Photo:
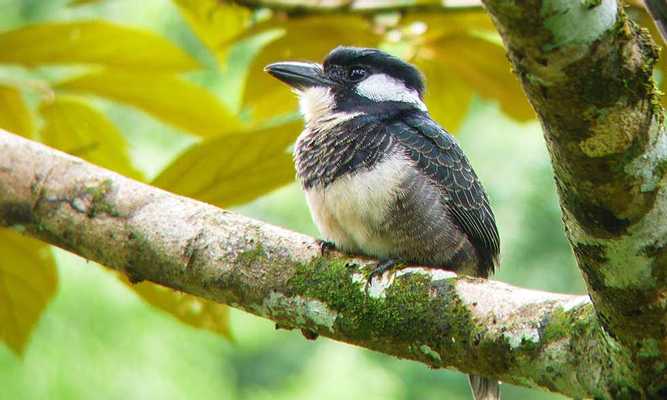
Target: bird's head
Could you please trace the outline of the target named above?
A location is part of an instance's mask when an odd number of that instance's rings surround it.
[[[396,111],[411,109],[426,110],[423,100],[424,84],[423,78],[416,68],[398,58],[376,49],[349,47],[338,47],[329,53],[322,64],[303,62],[278,62],[264,67],[268,73],[292,87],[300,98],[300,107],[306,122],[330,118],[332,114],[340,116],[367,113],[389,113]]]

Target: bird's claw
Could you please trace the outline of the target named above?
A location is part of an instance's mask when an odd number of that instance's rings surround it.
[[[369,288],[372,284],[373,279],[377,277],[382,278],[386,272],[390,271],[394,267],[398,264],[395,260],[390,259],[379,262],[377,266],[373,269],[368,277],[365,288],[367,293]]]
[[[337,249],[334,243],[330,241],[320,239],[316,239],[316,243],[319,245],[321,254],[324,255],[329,252]]]

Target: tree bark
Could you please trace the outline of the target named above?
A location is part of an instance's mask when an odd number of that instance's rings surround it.
[[[665,170],[667,163],[667,142],[662,121],[663,113],[652,78],[653,66],[659,54],[651,38],[625,15],[621,4],[614,0],[576,2],[556,0],[515,2],[504,0],[484,0],[485,4],[503,39],[513,66],[542,124],[555,175],[566,230],[602,326],[609,335],[632,360],[634,368],[625,385],[608,394],[613,398],[667,398],[667,199],[664,186]]]
[[[8,226],[127,274],[134,282],[145,279],[272,319],[282,328],[296,328],[439,368],[455,368],[463,372],[478,374],[529,387],[541,387],[575,397],[586,397],[609,392],[624,385],[632,364],[625,353],[609,342],[587,297],[540,292],[415,266],[396,274],[395,279],[375,280],[367,287],[367,273],[376,262],[332,252],[323,253],[314,239],[145,185],[31,141],[0,130],[0,226]]]

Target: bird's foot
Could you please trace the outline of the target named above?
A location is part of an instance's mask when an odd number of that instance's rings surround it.
[[[329,252],[332,251],[336,250],[336,247],[334,243],[330,241],[320,239],[316,239],[316,243],[319,245],[321,254],[324,255]]]
[[[375,279],[379,279],[379,281],[383,281],[385,274],[390,271],[398,264],[396,260],[389,259],[379,262],[378,264],[371,272],[367,280],[365,289],[367,293],[369,293],[369,289],[372,285]],[[392,281],[392,276],[387,280]]]

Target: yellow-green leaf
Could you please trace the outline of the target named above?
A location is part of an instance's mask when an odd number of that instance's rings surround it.
[[[46,23],[27,26],[0,34],[0,63],[13,63],[25,65],[88,63],[125,68],[145,70],[179,71],[195,69],[198,65],[191,57],[166,39],[152,32],[101,21],[88,22],[54,23]]]
[[[475,32],[486,32],[495,33],[496,30],[488,14],[481,8],[474,10],[463,11],[448,13],[410,13],[401,19],[400,24],[406,34],[410,34],[410,28],[416,28],[415,24],[425,24],[426,31],[421,35],[421,41],[432,41],[444,36],[456,34]]]
[[[4,342],[15,352],[19,354],[23,352],[29,337],[43,311],[55,293],[57,285],[57,276],[53,257],[45,244],[7,229],[0,229],[0,295],[0,341]]]
[[[34,127],[32,114],[25,103],[20,91],[13,86],[0,85],[0,128],[29,138],[33,136]]]
[[[68,2],[68,6],[78,6],[91,4],[98,3],[102,2],[104,0],[71,0]]]
[[[444,36],[435,41],[429,43],[427,48],[421,50],[416,57],[422,57],[447,67],[469,86],[484,98],[497,100],[502,110],[511,117],[523,121],[535,118],[535,114],[530,106],[522,89],[517,79],[511,72],[511,68],[505,56],[505,51],[500,45],[483,38],[471,35],[461,34]]]
[[[120,278],[124,282],[143,299],[150,304],[170,314],[182,322],[194,327],[211,331],[230,339],[231,335],[229,319],[229,310],[227,306],[210,301],[196,296],[174,290],[148,281],[144,281],[134,285],[130,284],[125,277]]]
[[[48,145],[77,156],[96,164],[116,171],[127,176],[137,178],[142,175],[133,167],[128,154],[126,141],[110,120],[103,114],[80,100],[66,96],[57,98],[51,102],[43,102],[38,109],[44,120],[44,126],[42,130],[42,142]]]
[[[416,65],[424,74],[426,79],[427,87],[424,100],[432,117],[453,134],[457,133],[464,119],[468,112],[472,98],[474,93],[472,89],[457,76],[457,74],[445,65],[426,60],[419,60]]]
[[[246,7],[226,3],[222,3],[218,0],[174,0],[182,14],[188,22],[190,26],[203,43],[209,47],[220,59],[224,58],[227,46],[225,45],[242,32],[248,25],[250,21],[251,11]]]
[[[279,61],[294,60],[308,60],[320,62],[332,49],[339,45],[351,45],[365,47],[377,47],[381,37],[373,34],[371,24],[361,16],[336,16],[314,16],[288,19],[284,22],[274,20],[257,26],[247,33],[249,35],[277,29],[285,30],[285,34],[266,46],[251,64],[244,96],[244,105],[250,108],[253,118],[259,121],[297,110],[296,98],[289,88],[262,70],[267,64]]]
[[[84,92],[118,101],[141,109],[159,119],[201,136],[215,135],[237,130],[240,126],[239,122],[221,103],[214,94],[202,87],[169,74],[130,72],[114,70],[107,70],[96,73],[86,74],[58,84],[56,88],[73,91]]]
[[[194,145],[167,167],[152,184],[167,190],[223,207],[242,204],[292,181],[295,175],[291,156],[286,149],[295,139],[301,130],[301,122],[296,122],[250,132],[226,135]]]

